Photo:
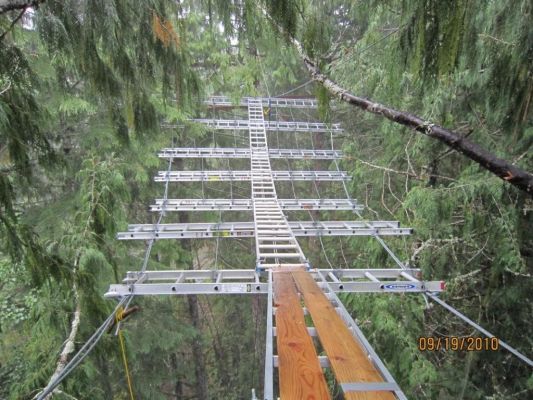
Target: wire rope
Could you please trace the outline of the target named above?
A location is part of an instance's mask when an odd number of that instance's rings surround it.
[[[310,83],[315,82],[313,81],[315,80],[311,79],[293,89],[290,90],[284,93],[274,96],[275,97],[281,97],[291,93],[301,88],[306,86]]]
[[[100,340],[105,332],[115,320],[117,312],[122,308],[126,310],[133,299],[134,295],[123,296],[117,304],[113,311],[93,334],[70,360],[62,371],[39,393],[33,398],[37,400],[42,400],[49,396],[62,381],[85,359]],[[156,231],[165,214],[165,209],[168,202],[168,195],[169,181],[168,177],[173,163],[173,158],[170,156],[167,171],[162,206],[155,227]],[[145,255],[143,259],[141,270],[141,274],[138,279],[142,277],[147,267],[150,255],[155,239],[153,238],[149,240],[145,251]],[[117,321],[117,333],[120,328],[121,321]],[[174,146],[174,137],[171,144]]]
[[[72,371],[76,367],[85,359],[99,341],[108,328],[113,322],[115,318],[115,315],[120,308],[127,302],[131,295],[122,298],[116,306],[112,313],[110,314],[102,324],[85,343],[80,349],[71,359],[62,371],[39,393],[33,398],[37,400],[43,400],[55,390],[55,389]]]
[[[439,298],[436,294],[427,292],[423,294],[447,310],[455,315],[481,333],[490,338],[497,338],[500,345],[531,367],[533,367],[533,361],[529,358],[502,340],[498,338],[493,334],[485,329],[481,326],[453,307]],[[371,235],[379,242],[382,247],[391,257],[398,266],[402,269],[408,269],[406,265],[401,261],[378,234]],[[344,182],[342,182],[348,199],[352,200]],[[361,219],[362,217],[361,213],[357,210],[353,210]],[[336,170],[340,172],[337,160],[335,159]],[[331,138],[332,148],[333,150],[333,139],[332,132],[330,132]],[[372,225],[365,223],[369,228]]]

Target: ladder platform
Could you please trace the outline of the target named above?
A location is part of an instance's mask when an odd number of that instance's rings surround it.
[[[262,107],[280,107],[287,108],[285,107],[296,108],[318,108],[318,101],[313,98],[296,98],[266,97],[260,98],[242,97],[238,103],[236,103],[230,98],[226,96],[213,96],[203,102],[205,104],[214,107],[232,107],[239,106],[246,107],[250,104],[258,105]],[[260,100],[257,102],[254,100]]]
[[[275,121],[261,121],[266,131],[295,132],[343,132],[343,130],[338,123],[332,124],[328,124],[316,122],[297,122]],[[191,121],[204,124],[205,125],[212,128],[222,130],[248,130],[254,126],[253,122],[246,120],[233,120],[211,119],[192,119]],[[172,125],[167,125],[164,127],[172,127]]]
[[[381,400],[392,400],[396,399],[393,391],[398,389],[397,385],[389,387],[388,391],[376,392],[375,384],[387,383],[367,356],[360,343],[356,341],[346,325],[329,300],[309,273],[304,271],[293,271],[291,274],[302,296],[313,321],[320,341],[328,357],[332,369],[337,381],[341,386],[356,383],[359,387],[360,391],[345,391],[345,399],[354,400],[372,399]],[[365,384],[372,384],[365,388]]]
[[[345,171],[277,171],[277,170],[259,173],[250,171],[231,171],[159,171],[158,175],[154,177],[154,181],[159,182],[187,182],[192,181],[196,182],[217,181],[250,181],[254,176],[258,178],[266,178],[264,182],[279,181],[347,181],[352,178]]]
[[[165,148],[158,152],[158,157],[163,158],[237,158],[241,159],[250,158],[252,153],[249,148],[233,148],[211,147],[203,148]],[[267,162],[269,158],[276,159],[303,159],[326,160],[338,160],[343,158],[343,152],[338,150],[322,150],[300,149],[273,149],[268,149],[267,157],[258,159]]]
[[[255,237],[254,222],[224,222],[222,223],[187,223],[165,224],[138,224],[128,225],[128,232],[119,232],[116,237],[120,240],[174,239],[226,237]],[[394,221],[325,221],[321,222],[305,221],[292,221],[287,223],[295,236],[369,236],[378,235],[382,236],[397,235],[409,235],[413,232],[411,228],[400,228],[398,222]],[[267,231],[259,230],[265,235],[272,237]]]
[[[156,199],[154,204],[150,206],[150,210],[155,212],[166,211],[248,211],[253,210],[253,205],[254,201],[250,199]],[[336,210],[340,211],[355,210],[361,211],[364,207],[353,200],[343,199],[278,199],[278,202],[272,202],[265,203],[255,200],[256,210],[263,209],[262,203],[277,208],[279,204],[280,209],[286,211],[317,210],[331,211]]]
[[[313,341],[307,329],[304,315],[296,289],[290,272],[275,272],[273,276],[273,285],[274,301],[276,309],[275,317],[276,325],[276,340],[277,344],[280,398],[285,399],[331,399],[326,382]]]
[[[121,284],[111,284],[105,297],[120,297],[131,294],[139,296],[154,295],[214,294],[266,294],[268,289],[265,281],[266,270],[280,271],[301,270],[306,267],[305,263],[260,263],[260,268],[265,270],[261,272],[252,269],[244,270],[186,270],[140,271],[129,271]],[[308,272],[314,277],[327,276],[329,288],[336,293],[346,293],[350,292],[363,293],[371,293],[440,292],[445,289],[443,281],[422,281],[414,282],[405,279],[404,275],[419,276],[420,269],[312,269]],[[326,289],[325,281],[317,284],[322,290]],[[377,282],[370,279],[369,275],[377,279]]]

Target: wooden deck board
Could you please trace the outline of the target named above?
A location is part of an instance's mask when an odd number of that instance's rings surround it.
[[[309,273],[305,271],[293,271],[292,274],[300,292],[304,298],[305,304],[310,313],[322,345],[325,350],[338,383],[377,382],[383,382],[384,380],[366,355],[361,346],[355,339],[342,319]],[[354,400],[392,400],[397,399],[392,392],[380,391],[370,392],[350,392],[345,394],[345,399]]]
[[[294,400],[298,399],[315,400],[330,399],[328,388],[321,368],[318,359],[313,341],[307,330],[302,309],[293,279],[290,272],[274,272],[273,277],[274,303],[277,308],[275,314],[277,337],[278,369],[279,374],[280,398],[284,400]]]

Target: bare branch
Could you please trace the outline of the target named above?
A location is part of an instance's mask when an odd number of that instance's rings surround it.
[[[321,84],[334,96],[343,101],[363,110],[383,117],[389,120],[409,128],[419,133],[435,139],[443,143],[474,161],[484,168],[508,183],[529,194],[533,195],[533,175],[503,159],[497,157],[477,144],[467,139],[458,133],[426,120],[416,115],[391,108],[366,98],[360,97],[350,93],[323,74],[315,63],[306,55],[300,42],[293,37],[288,38],[296,48],[313,79]]]
[[[0,41],[2,41],[7,34],[13,29],[16,24],[22,17],[26,11],[28,7],[24,7],[17,17],[14,19],[13,20],[7,30],[0,35]],[[8,88],[3,90],[0,94],[2,94],[6,91],[8,90],[11,85],[9,84]]]
[[[0,0],[0,14],[10,11],[15,10],[20,10],[25,9],[29,7],[37,7],[46,0]]]

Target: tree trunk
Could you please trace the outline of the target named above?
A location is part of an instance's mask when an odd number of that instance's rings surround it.
[[[180,400],[182,399],[184,395],[183,390],[183,384],[181,376],[179,376],[179,368],[178,357],[176,353],[172,353],[170,357],[171,364],[174,370],[174,372],[177,376],[176,381],[174,387],[174,392],[175,400]]]
[[[476,162],[483,168],[528,194],[533,195],[533,175],[503,159],[497,157],[477,144],[463,137],[459,134],[407,112],[399,111],[365,98],[359,97],[348,92],[322,73],[314,62],[305,54],[301,45],[296,39],[291,38],[313,79],[321,84],[334,96],[365,111],[384,117],[394,122],[408,127],[419,133],[438,140]]]
[[[79,327],[80,323],[81,311],[81,307],[79,299],[79,296],[76,284],[74,284],[73,289],[75,300],[75,309],[73,317],[71,324],[71,329],[68,337],[65,342],[57,363],[56,368],[48,383],[46,387],[48,387],[52,384],[65,368],[68,362],[70,354],[74,352],[75,348],[75,341]],[[51,398],[52,393],[45,398],[47,399]]]
[[[196,295],[188,295],[187,297],[189,313],[194,327],[198,334],[193,340],[192,345],[192,350],[195,363],[196,391],[196,395],[198,399],[208,399],[207,380],[206,366],[201,341],[201,325],[199,315],[198,299]]]

